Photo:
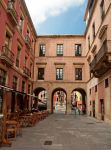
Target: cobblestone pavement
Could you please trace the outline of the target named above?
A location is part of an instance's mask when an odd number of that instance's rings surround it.
[[[55,115],[50,115],[49,117],[42,121],[36,124],[36,126],[28,128],[24,128],[22,137],[17,137],[16,141],[13,141],[12,146],[13,147],[4,147],[0,148],[2,150],[111,150],[111,125],[105,123],[89,117],[85,116],[74,115],[70,115],[54,114]]]

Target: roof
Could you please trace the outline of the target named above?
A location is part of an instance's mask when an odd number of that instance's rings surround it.
[[[39,35],[36,37],[41,38],[57,38],[70,37],[70,38],[73,37],[86,37],[84,35],[80,34],[81,35],[77,34],[64,34],[56,35],[58,34],[54,35]]]

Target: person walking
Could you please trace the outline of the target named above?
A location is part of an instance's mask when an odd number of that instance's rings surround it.
[[[76,115],[77,107],[77,102],[75,100],[72,104],[72,107],[75,115]]]

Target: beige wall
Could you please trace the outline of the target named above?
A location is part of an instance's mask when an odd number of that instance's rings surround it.
[[[67,97],[67,112],[70,112],[71,110],[71,93],[74,89],[78,88],[82,88],[85,92],[86,90],[86,84],[88,73],[87,63],[85,55],[86,55],[85,38],[84,36],[80,36],[72,35],[70,36],[63,35],[59,36],[41,36],[37,38],[36,48],[35,55],[35,75],[34,79],[35,79],[34,89],[41,87],[42,87],[47,90],[48,94],[48,107],[51,108],[52,93],[55,89],[60,88],[64,89],[66,91]],[[45,68],[45,77],[43,81],[37,80],[38,70],[39,67],[41,67]],[[82,67],[82,72],[83,70],[82,76],[82,80],[75,80],[75,68],[77,68],[78,67]],[[63,80],[59,81],[56,80],[56,68],[60,68],[62,67],[63,69]],[[39,57],[39,45],[41,44],[46,44],[46,53],[45,57]],[[81,44],[82,46],[82,56],[79,57],[75,56],[75,44]],[[63,44],[63,56],[59,57],[56,56],[56,50],[57,44]]]
[[[86,33],[86,44],[87,58],[89,65],[94,58],[95,54],[97,54],[102,45],[104,40],[107,39],[107,40],[111,40],[111,20],[110,22],[111,14],[111,1],[109,0],[105,0],[104,2],[105,14],[106,14],[102,22],[101,19],[100,6],[101,0],[97,0],[96,3],[94,10],[92,14],[91,19],[89,24],[87,24]],[[101,92],[100,91],[96,93],[95,98],[96,108],[95,108],[96,113],[96,117],[100,119],[100,101],[99,103],[101,96],[100,96],[102,92],[103,93],[103,97],[105,101],[105,120],[110,120],[111,118],[109,117],[111,113],[111,105],[110,107],[111,100],[110,91],[110,87],[109,87],[105,89],[104,84],[104,82],[106,78],[110,79],[111,74],[110,70],[109,72],[107,72],[100,78],[98,78],[98,79],[92,76],[92,78],[89,78],[89,80],[87,86],[87,97],[88,97],[87,101],[88,111],[88,115],[90,111],[92,106],[90,106],[90,100],[92,99],[92,95],[89,94],[89,89],[93,89],[97,84],[99,88],[100,82],[103,85],[102,88]],[[102,29],[104,25],[107,25],[107,29],[104,34],[102,38],[100,40],[99,36]],[[95,21],[95,30],[96,36],[94,40],[93,41],[92,26]],[[88,47],[88,36],[90,36],[90,50]],[[87,23],[88,21],[89,14],[87,13],[86,18]],[[96,44],[96,48],[94,53],[93,50],[93,49]]]
[[[45,81],[56,81],[56,68],[58,67],[62,67],[63,69],[64,74],[63,81],[70,82],[76,82],[75,79],[75,68],[78,67],[82,67],[83,69],[83,81],[81,81],[82,82],[84,81],[85,83],[87,80],[87,67],[86,69],[87,62],[85,58],[85,50],[86,52],[85,43],[85,39],[83,36],[65,37],[49,37],[45,36],[37,39],[36,50],[35,58],[36,56],[35,63],[35,80],[36,82],[37,78],[38,67],[45,67]],[[82,44],[82,57],[75,57],[74,45],[76,44],[78,43]],[[39,57],[39,44],[42,44],[40,43],[46,44],[46,57]],[[61,57],[57,57],[56,54],[56,45],[58,44],[62,44],[64,45],[63,56]]]
[[[92,52],[90,51],[93,49],[94,45],[97,45],[96,52],[96,54],[99,50],[105,38],[106,39],[107,37],[107,40],[111,40],[111,23],[110,19],[111,13],[111,4],[110,0],[108,0],[104,1],[105,5],[105,11],[106,15],[102,23],[101,19],[100,6],[100,4],[101,0],[98,0],[93,13],[91,20],[88,27],[87,26],[86,35],[86,50],[88,54],[87,55],[87,59],[90,55],[91,56],[91,60],[93,60],[94,56]],[[106,33],[103,38],[104,39],[99,39],[99,34],[101,29],[104,25],[108,25],[108,27]],[[92,26],[95,21],[95,30],[96,36],[94,40],[93,41]],[[90,44],[91,46],[89,51],[88,44],[88,36],[90,36]]]

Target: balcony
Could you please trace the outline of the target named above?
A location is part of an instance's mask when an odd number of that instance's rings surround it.
[[[102,46],[98,52],[95,56],[93,60],[90,64],[90,70],[94,75],[94,76],[98,78],[100,77],[107,71],[111,68],[111,41],[106,41],[108,40],[104,41],[103,45]]]
[[[8,1],[7,9],[7,13],[8,13],[11,19],[11,22],[12,20],[14,24],[17,25],[17,13],[14,7],[14,1],[12,0],[10,1]]]
[[[25,43],[30,50],[31,47],[31,41],[29,36],[28,33],[25,37]]]
[[[0,57],[2,61],[6,63],[7,65],[12,66],[14,62],[14,54],[7,46],[3,46],[2,49]]]
[[[25,66],[24,65],[23,72],[25,75],[25,77],[31,77],[31,73],[29,69]]]

